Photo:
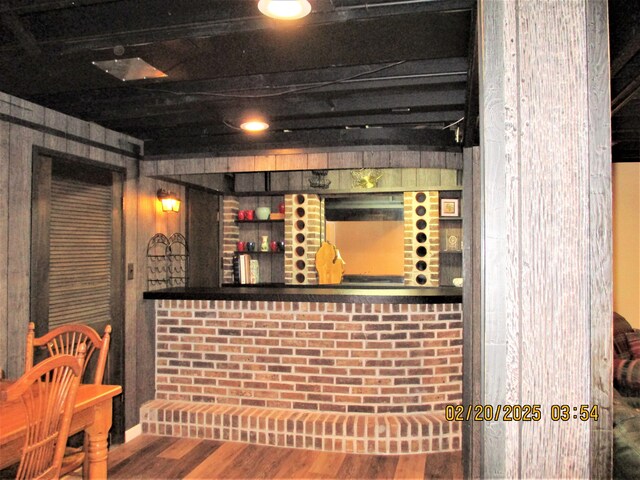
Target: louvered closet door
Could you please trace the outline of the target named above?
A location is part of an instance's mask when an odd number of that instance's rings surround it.
[[[122,385],[124,361],[124,268],[122,209],[123,172],[77,160],[40,154],[34,158],[32,189],[30,306],[30,318],[35,324],[37,337],[58,326],[73,323],[90,325],[102,335],[107,324],[111,324],[112,332],[104,383]],[[113,427],[110,433],[112,441],[123,441],[124,423],[124,399],[120,395],[113,403]],[[90,375],[95,362],[95,357],[87,368]]]
[[[112,222],[112,186],[89,183],[53,176],[51,186],[50,246],[49,299],[49,329],[68,323],[88,324],[97,329],[107,323],[111,323],[111,306]]]

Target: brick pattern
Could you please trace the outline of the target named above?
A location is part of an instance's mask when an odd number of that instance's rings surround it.
[[[462,389],[462,320],[461,305],[397,305],[227,301],[186,301],[164,300],[157,303],[157,399],[176,400],[298,410],[363,413],[402,413],[443,411],[445,404],[460,402]]]
[[[233,283],[233,266],[232,264],[234,252],[236,249],[236,245],[239,240],[239,228],[235,221],[239,208],[239,201],[237,197],[224,195],[223,200],[223,253],[223,283]]]
[[[460,425],[444,421],[443,412],[447,404],[460,404],[462,395],[462,313],[460,304],[419,305],[338,303],[161,300],[156,302],[157,334],[156,400],[142,407],[143,431],[157,434],[251,442],[260,444],[363,453],[410,453],[460,449]]]
[[[435,287],[439,286],[440,258],[439,195],[437,191],[421,191],[417,192],[404,192],[404,230],[405,234],[404,245],[404,284],[408,286],[414,286]]]
[[[321,202],[319,196],[312,194],[290,194],[285,196],[285,283],[296,285],[313,285],[318,283],[317,271],[315,265],[315,255],[320,246],[320,236],[321,228],[324,223],[321,212]]]
[[[155,400],[142,405],[141,420],[143,432],[150,434],[251,443],[255,444],[351,453],[384,454],[403,454],[461,450],[461,430],[459,422],[447,422],[441,414],[380,415],[325,413],[220,405],[177,401]]]

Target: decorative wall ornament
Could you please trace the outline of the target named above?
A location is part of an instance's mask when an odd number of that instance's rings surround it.
[[[353,180],[352,184],[353,188],[372,188],[376,187],[378,182],[383,175],[383,171],[377,169],[364,168],[357,170],[352,170],[351,173]]]
[[[327,178],[328,170],[312,170],[311,173],[312,175],[309,180],[310,187],[315,188],[327,189],[330,185],[332,181]]]

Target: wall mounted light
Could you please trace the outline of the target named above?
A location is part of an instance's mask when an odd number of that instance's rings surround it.
[[[159,189],[157,192],[157,199],[161,202],[162,206],[162,210],[165,212],[179,212],[181,202],[175,193],[168,191],[164,189]]]
[[[312,8],[308,0],[260,0],[258,3],[258,8],[262,14],[275,19],[286,20],[293,20],[302,18],[309,14]]]

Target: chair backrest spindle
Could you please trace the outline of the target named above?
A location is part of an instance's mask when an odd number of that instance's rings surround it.
[[[108,350],[110,342],[111,326],[106,325],[102,339],[94,329],[86,325],[74,324],[63,325],[52,330],[41,337],[35,337],[35,324],[30,321],[27,335],[25,365],[25,370],[32,368],[34,363],[34,352],[36,348],[46,348],[49,357],[60,355],[77,355],[79,346],[85,345],[86,353],[81,376],[84,376],[85,371],[95,351],[99,350],[93,378],[90,383],[101,384],[103,380],[106,365]]]
[[[58,478],[69,432],[77,390],[79,386],[86,348],[83,344],[78,347],[78,356],[63,354],[46,359],[27,371],[20,379],[0,393],[0,403],[21,400],[25,408],[27,423],[25,439],[17,475],[17,479],[41,479]]]

